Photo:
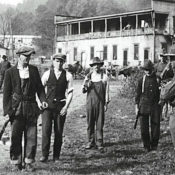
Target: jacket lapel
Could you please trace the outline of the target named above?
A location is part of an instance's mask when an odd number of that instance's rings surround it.
[[[19,73],[19,69],[18,71],[17,66],[16,64],[14,67],[14,78],[15,76],[14,80],[16,80],[17,85],[19,85],[20,92],[22,93],[21,86],[21,81]]]

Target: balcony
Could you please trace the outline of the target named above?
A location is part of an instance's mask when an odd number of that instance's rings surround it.
[[[149,35],[153,34],[154,31],[153,28],[146,28],[142,29],[137,29],[125,30],[119,31],[121,30],[116,31],[100,32],[89,33],[83,34],[70,35],[60,36],[57,37],[57,42],[61,42],[70,41],[78,40],[93,39],[107,38],[118,37],[125,37],[134,36],[145,35]]]

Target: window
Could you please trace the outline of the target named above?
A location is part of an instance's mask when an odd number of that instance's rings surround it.
[[[117,45],[113,45],[113,60],[117,60]]]
[[[93,59],[94,57],[94,47],[90,47],[90,59]]]
[[[74,61],[77,61],[77,48],[74,48]]]
[[[175,33],[175,16],[173,16],[173,29]]]
[[[107,60],[107,46],[103,46],[103,60]]]
[[[150,49],[149,48],[145,48],[144,51],[144,60],[148,60],[149,58],[149,51]]]
[[[167,53],[167,43],[162,42],[161,45],[162,53]]]
[[[134,44],[134,60],[139,60],[139,44]]]
[[[62,49],[60,48],[58,48],[58,53],[62,53]]]

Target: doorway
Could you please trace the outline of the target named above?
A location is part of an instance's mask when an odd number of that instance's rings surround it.
[[[123,54],[123,66],[128,66],[128,49],[124,49]]]

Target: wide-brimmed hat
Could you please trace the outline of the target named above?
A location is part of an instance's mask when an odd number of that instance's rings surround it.
[[[150,61],[152,60],[149,60],[145,61],[145,62],[142,68],[142,69],[147,70],[153,70],[154,67],[152,62]]]
[[[34,48],[27,46],[23,46],[19,48],[16,52],[16,54],[28,56],[32,54],[35,54],[35,52]]]
[[[90,65],[91,67],[98,64],[99,65],[103,66],[104,62],[99,59],[101,58],[97,57],[94,57],[91,64]]]
[[[56,54],[54,55],[53,56],[53,60],[58,59],[63,61],[64,63],[66,60],[66,55],[62,54]]]
[[[160,57],[167,58],[167,55],[163,53],[162,54],[161,52]]]

